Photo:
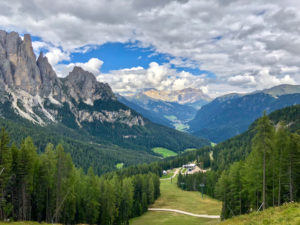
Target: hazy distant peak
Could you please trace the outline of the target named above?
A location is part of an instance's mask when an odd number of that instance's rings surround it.
[[[200,89],[191,88],[187,88],[175,91],[159,90],[157,90],[153,88],[145,90],[142,93],[147,96],[153,99],[162,100],[160,101],[176,102],[180,104],[185,104],[192,103],[200,101],[210,101],[211,99],[208,95],[204,94],[202,90]]]
[[[281,85],[280,85],[273,87],[272,88],[263,90],[262,92],[270,95],[274,97],[277,97],[282,95],[291,94],[300,93],[300,85],[293,85],[287,84],[283,84]]]

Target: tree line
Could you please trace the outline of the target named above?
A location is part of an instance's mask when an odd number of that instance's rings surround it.
[[[96,176],[92,168],[89,168],[86,175],[82,169],[77,169],[73,163],[70,154],[65,153],[63,147],[60,143],[55,147],[51,144],[47,145],[45,150],[42,154],[37,154],[37,149],[30,137],[24,139],[19,147],[14,144],[10,145],[10,143],[8,135],[3,128],[0,135],[0,220],[7,220],[14,221],[29,220],[51,222],[56,222],[66,224],[88,223],[89,224],[128,224],[129,219],[133,217],[138,216],[147,211],[147,207],[160,195],[159,183],[159,177],[150,171],[140,174],[127,172],[121,176],[116,172],[112,173],[108,176]]]
[[[212,163],[212,170],[205,173],[200,173],[189,175],[179,175],[178,180],[178,187],[186,190],[199,191],[201,182],[205,184],[205,193],[213,197],[220,199],[223,203],[221,216],[224,219],[253,211],[262,210],[272,206],[279,206],[286,202],[300,201],[300,135],[296,132],[289,132],[296,130],[290,126],[298,127],[299,120],[289,125],[279,122],[278,115],[282,114],[277,112],[275,114],[276,127],[265,113],[261,118],[257,120],[248,132],[219,145],[215,148],[217,149],[218,162],[220,162],[222,153],[221,146],[225,151],[225,156],[231,152],[230,156],[222,159],[223,164],[216,165],[215,159]],[[228,146],[236,146],[239,142],[241,145],[241,150],[237,152],[235,159],[233,149],[228,149]],[[286,110],[292,112],[293,119],[295,116],[295,108],[291,107]],[[249,142],[248,137],[252,137]],[[236,150],[240,148],[232,148]],[[248,146],[244,144],[249,143]]]
[[[263,210],[271,206],[278,206],[286,202],[300,201],[300,135],[296,133],[290,133],[285,124],[281,123],[274,127],[266,114],[259,119],[255,128],[256,133],[252,140],[252,151],[246,159],[231,165],[229,169],[224,171],[221,175],[216,185],[216,196],[223,201],[222,218],[227,218],[252,211]]]

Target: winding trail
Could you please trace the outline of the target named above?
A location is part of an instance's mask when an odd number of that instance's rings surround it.
[[[149,211],[162,211],[173,212],[187,215],[196,217],[205,218],[216,219],[220,219],[220,216],[218,215],[212,215],[200,214],[196,214],[180,210],[173,209],[157,208],[148,208]]]

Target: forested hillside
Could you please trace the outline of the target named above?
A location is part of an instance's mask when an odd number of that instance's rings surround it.
[[[126,166],[154,161],[160,159],[150,150],[154,147],[163,146],[172,150],[178,152],[190,147],[200,147],[210,143],[206,140],[196,137],[159,125],[150,122],[144,127],[135,127],[129,128],[127,125],[121,126],[117,129],[113,129],[111,124],[101,125],[101,133],[96,132],[92,129],[88,131],[80,128],[76,129],[69,128],[62,124],[52,124],[45,126],[40,126],[18,116],[13,113],[9,107],[6,107],[5,119],[0,117],[0,128],[5,127],[10,136],[12,141],[20,144],[22,139],[31,135],[36,146],[38,146],[39,151],[43,151],[48,143],[50,142],[56,145],[60,143],[64,146],[66,152],[70,153],[76,166],[83,168],[86,172],[91,165],[97,174],[101,174],[115,169],[116,163],[122,163]],[[123,137],[122,133],[126,132],[127,129],[128,136]]]
[[[147,210],[147,207],[160,195],[158,176],[148,171],[144,174],[130,173],[121,176],[116,173],[112,173],[108,176],[97,177],[90,166],[87,175],[80,169],[75,168],[71,158],[70,154],[64,152],[62,145],[60,144],[55,147],[51,144],[47,145],[44,153],[38,155],[36,147],[30,137],[23,140],[19,147],[14,144],[10,145],[9,136],[3,129],[0,135],[0,220],[10,220],[17,221],[30,220],[51,222],[67,224],[83,223],[96,224],[128,224],[128,219],[140,215]]]
[[[219,144],[214,147],[213,152],[214,161],[213,162],[213,169],[222,171],[230,166],[234,162],[239,161],[245,159],[248,154],[250,153],[251,149],[251,141],[255,134],[255,127],[258,121],[255,121],[249,128],[247,131],[242,134],[232,138]],[[287,126],[287,130],[291,132],[296,132],[300,127],[300,104],[294,106],[290,106],[270,113],[269,117],[273,125],[277,125],[280,121],[284,122]]]
[[[243,134],[231,139],[212,148],[214,160],[211,161],[211,171],[191,175],[179,176],[178,181],[178,186],[186,190],[199,190],[199,186],[202,182],[206,185],[205,192],[210,195],[219,199],[223,202],[222,217],[224,219],[253,211],[265,209],[272,206],[277,206],[281,205],[285,202],[300,201],[300,142],[299,125],[300,105],[296,105],[279,110],[270,114],[269,116],[265,115],[253,123],[248,131]]]
[[[245,160],[237,162],[231,165],[229,169],[223,172],[216,185],[216,194],[223,202],[222,218],[226,218],[241,214],[247,213],[253,210],[265,209],[272,206],[277,206],[287,202],[299,201],[300,199],[300,146],[300,135],[296,133],[292,133],[288,132],[283,122],[278,124],[275,130],[268,117],[265,115],[259,119],[255,128],[255,135],[252,140],[251,153],[247,156]]]
[[[4,127],[9,134],[11,142],[14,142],[19,145],[23,139],[30,135],[33,139],[34,144],[37,146],[39,154],[44,151],[48,143],[52,143],[55,145],[62,144],[66,152],[70,154],[76,167],[81,167],[86,173],[89,167],[93,167],[94,172],[99,175],[114,170],[117,163],[122,163],[126,166],[158,160],[158,157],[152,155],[146,151],[141,150],[141,151],[123,148],[112,144],[107,141],[95,138],[83,131],[77,132],[64,126],[58,126],[54,125],[46,127],[37,126],[28,121],[22,119],[15,121],[0,118],[0,127]]]

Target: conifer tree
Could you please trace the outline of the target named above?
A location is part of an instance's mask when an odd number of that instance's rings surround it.
[[[268,117],[265,112],[264,112],[263,116],[258,120],[256,128],[256,134],[253,139],[252,142],[252,146],[253,150],[252,151],[256,152],[260,157],[262,160],[262,174],[263,172],[262,179],[262,205],[263,211],[266,207],[267,201],[266,197],[267,179],[267,170],[266,166],[272,152],[273,146],[274,129]]]
[[[7,209],[6,205],[7,205],[6,197],[7,193],[10,190],[7,190],[8,183],[11,178],[12,157],[11,150],[8,145],[9,143],[9,138],[4,128],[1,130],[0,137],[0,220],[6,219],[7,215]]]
[[[299,184],[297,187],[297,180],[299,183],[300,179],[300,135],[293,133],[290,137],[290,142],[287,151],[287,161],[286,159],[287,167],[288,180],[289,192],[289,201],[292,202],[296,200],[295,197],[296,196],[300,194],[296,191],[299,190]]]

